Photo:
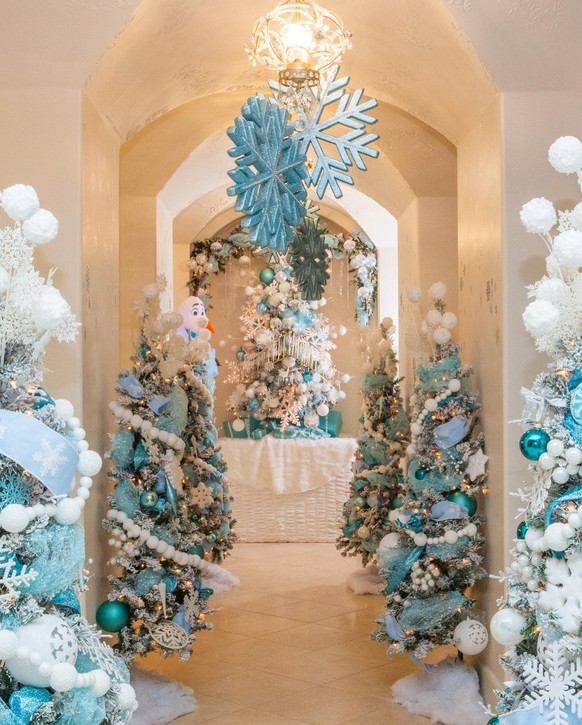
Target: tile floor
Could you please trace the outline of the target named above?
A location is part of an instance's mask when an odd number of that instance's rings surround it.
[[[355,596],[345,585],[346,575],[358,568],[359,560],[342,558],[333,544],[239,544],[226,562],[226,568],[241,579],[241,586],[215,596],[210,600],[219,611],[211,615],[214,630],[199,633],[193,656],[188,662],[150,657],[142,664],[193,687],[199,706],[198,711],[175,720],[173,725],[360,725],[427,725],[428,720],[410,714],[391,701],[390,686],[397,679],[413,671],[414,667],[405,655],[389,661],[383,645],[368,638],[376,616],[382,609],[382,596]]]

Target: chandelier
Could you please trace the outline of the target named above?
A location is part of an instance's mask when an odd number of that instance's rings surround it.
[[[342,22],[338,16],[309,0],[283,0],[272,10],[257,21],[252,36],[251,45],[244,48],[253,64],[259,63],[279,72],[279,83],[293,90],[317,86],[320,80],[320,72],[339,62],[344,54],[351,46],[351,33],[345,30]]]

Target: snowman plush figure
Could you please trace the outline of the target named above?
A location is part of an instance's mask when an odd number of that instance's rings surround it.
[[[177,333],[186,341],[196,338],[206,341],[210,340],[211,333],[215,332],[214,327],[207,317],[204,304],[200,298],[195,296],[189,296],[180,305],[177,310],[183,319],[182,325],[178,328]],[[218,366],[215,349],[211,347],[210,356],[208,367],[209,374],[205,382],[212,393],[214,388],[214,379],[218,374]]]

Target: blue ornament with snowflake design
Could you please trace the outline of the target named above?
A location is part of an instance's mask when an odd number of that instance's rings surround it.
[[[367,112],[378,105],[376,99],[362,100],[364,89],[360,88],[351,93],[346,88],[350,81],[349,76],[335,80],[340,67],[336,64],[330,71],[318,96],[314,94],[312,111],[303,107],[299,110],[299,119],[296,123],[297,134],[302,150],[305,154],[311,149],[316,157],[315,164],[307,182],[309,186],[315,186],[318,198],[322,199],[328,187],[337,199],[343,195],[339,182],[353,186],[354,182],[349,169],[354,165],[362,171],[367,171],[364,156],[378,158],[378,151],[368,146],[380,137],[376,134],[366,132],[366,126],[377,123],[377,119],[371,116]],[[275,92],[275,98],[283,103],[290,90],[274,81],[270,81],[269,85]],[[333,115],[329,113],[334,104],[338,104]],[[345,129],[345,133],[339,135],[337,127]],[[334,155],[328,155],[333,150]]]
[[[280,107],[273,101],[258,94],[249,98],[242,110],[242,115],[235,119],[235,125],[226,131],[235,146],[227,153],[236,160],[236,169],[227,172],[235,184],[227,189],[228,195],[237,197],[235,209],[246,214],[241,226],[250,228],[249,243],[284,253],[293,234],[293,227],[299,224],[306,213],[303,201],[306,197],[305,181],[308,177],[305,154],[294,131],[294,126],[289,122],[287,110]]]

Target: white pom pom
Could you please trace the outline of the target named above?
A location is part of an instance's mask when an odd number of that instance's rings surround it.
[[[558,522],[549,525],[543,535],[545,543],[549,546],[549,548],[555,551],[564,551],[568,546],[569,542],[564,531],[564,525]]]
[[[7,630],[2,630],[0,633],[0,660],[6,660],[14,657],[19,646],[18,638],[14,632]]]
[[[542,197],[531,200],[522,206],[520,213],[520,218],[523,225],[529,233],[547,233],[554,226],[557,220],[556,212],[552,202]]]
[[[18,533],[24,530],[27,526],[29,522],[29,517],[26,508],[19,504],[10,504],[0,511],[0,526],[5,530],[11,533]]]
[[[101,470],[102,464],[101,456],[95,451],[88,450],[80,453],[79,456],[79,461],[77,467],[79,473],[84,476],[95,476]]]
[[[456,531],[452,530],[447,530],[444,535],[445,541],[448,544],[455,544],[458,540],[458,535]]]
[[[454,313],[450,312],[445,312],[442,317],[442,323],[445,328],[452,329],[456,328],[457,322],[457,317]]]
[[[417,287],[407,289],[407,296],[410,302],[416,303],[421,300],[422,294],[421,289]]]
[[[448,384],[448,387],[451,392],[458,392],[461,388],[461,381],[457,379],[451,379]]]
[[[553,331],[559,320],[560,314],[556,307],[552,304],[544,300],[536,300],[528,305],[522,316],[527,331],[535,337],[547,334]]]
[[[535,291],[535,298],[539,300],[544,300],[553,303],[557,303],[561,301],[567,292],[567,287],[561,278],[555,277],[544,277],[537,285]]]
[[[77,672],[73,664],[65,662],[58,662],[54,664],[52,672],[50,676],[50,685],[56,692],[65,692],[70,690],[75,686],[77,678]]]
[[[69,525],[74,523],[79,519],[81,512],[81,508],[75,500],[71,498],[64,498],[58,502],[55,516],[55,520],[60,524],[65,525]]]
[[[72,314],[69,305],[56,288],[51,286],[45,285],[41,289],[36,299],[28,301],[33,320],[39,330],[52,330],[60,326]]]
[[[550,147],[548,153],[548,159],[553,168],[558,172],[569,174],[579,171],[582,167],[582,144],[579,139],[573,136],[564,136],[557,139]]]
[[[442,300],[445,298],[447,291],[446,285],[442,282],[436,282],[429,288],[428,293],[429,297],[434,300]]]
[[[143,294],[145,298],[149,300],[154,299],[158,295],[159,291],[157,285],[152,283],[145,286],[143,290]]]
[[[424,403],[424,405],[425,409],[429,412],[433,412],[437,410],[438,405],[437,401],[433,398],[428,398]]]
[[[136,696],[135,691],[131,685],[125,683],[119,684],[118,703],[119,707],[123,710],[128,710],[132,709],[136,701]]]
[[[322,403],[317,406],[316,410],[317,414],[321,417],[325,417],[329,412],[329,406],[324,403]]]
[[[437,327],[433,332],[433,338],[435,342],[439,345],[443,345],[450,341],[451,337],[451,331],[445,327]]]
[[[20,184],[16,184],[5,189],[1,195],[1,205],[10,218],[16,221],[23,221],[33,215],[39,208],[39,201],[36,192],[32,186]]]
[[[59,418],[66,422],[67,421],[74,416],[74,406],[69,400],[65,399],[55,399],[55,406],[56,412]]]
[[[577,268],[582,266],[582,232],[575,230],[569,230],[558,234],[555,238],[553,248],[553,255],[561,266],[566,267],[573,267]]]
[[[5,293],[8,288],[10,281],[10,275],[8,271],[4,267],[0,266],[0,294]]]
[[[426,315],[426,320],[429,325],[434,326],[442,323],[443,318],[441,313],[436,309],[430,309]]]
[[[44,209],[40,209],[23,223],[23,233],[26,239],[37,245],[43,245],[52,241],[58,235],[59,224],[57,218],[49,211]]]
[[[209,329],[203,328],[204,329],[200,329],[197,333],[197,337],[202,341],[207,342],[211,339],[211,333]]]

